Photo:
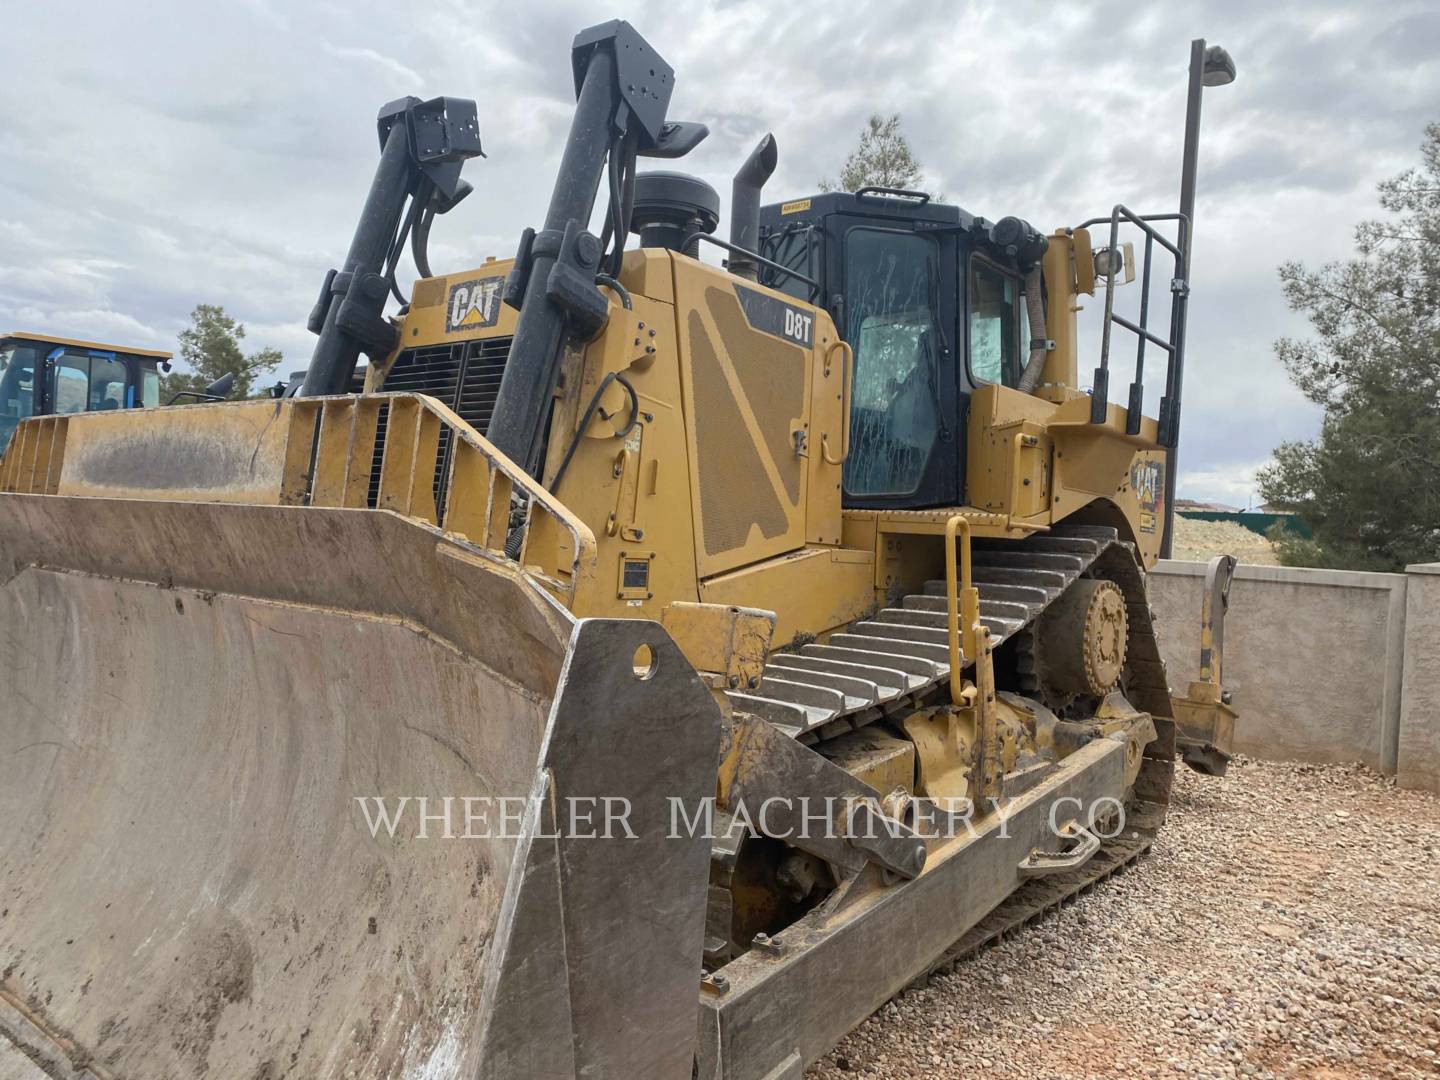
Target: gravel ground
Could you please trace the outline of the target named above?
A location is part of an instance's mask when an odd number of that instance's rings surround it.
[[[1206,561],[1216,554],[1232,554],[1242,563],[1254,565],[1280,565],[1273,546],[1267,538],[1233,521],[1206,521],[1177,515],[1175,521],[1175,537],[1173,545],[1173,558],[1181,560]]]
[[[889,1003],[807,1073],[811,1080],[849,1080],[854,1077],[1009,1077],[1054,1080],[1112,1077],[1303,1077],[1318,1080],[1440,1076],[1440,798],[1396,789],[1393,783],[1361,768],[1241,761],[1219,782],[1179,770],[1170,815],[1151,855],[1016,937]]]

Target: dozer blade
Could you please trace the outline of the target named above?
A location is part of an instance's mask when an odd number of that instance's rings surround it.
[[[6,677],[0,744],[0,1032],[50,1077],[118,1078],[691,1076],[710,843],[667,828],[670,796],[694,803],[713,792],[720,716],[712,697],[658,623],[575,619],[517,568],[418,521],[376,510],[7,494],[0,497],[0,668]],[[628,828],[604,834],[604,798],[625,801]],[[372,828],[381,799],[397,826]],[[580,799],[581,829],[559,821]]]

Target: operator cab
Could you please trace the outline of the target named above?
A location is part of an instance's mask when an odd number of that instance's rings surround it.
[[[761,208],[759,254],[787,270],[761,264],[760,282],[826,309],[855,353],[850,453],[843,472],[845,506],[887,509],[963,505],[966,415],[971,391],[986,383],[1018,384],[1030,342],[1025,327],[1024,277],[1044,253],[1045,239],[1022,221],[1022,243],[997,243],[995,225],[951,205],[936,203],[924,192],[868,187],[856,192],[831,192]]]
[[[25,333],[12,333],[0,337],[0,451],[4,450],[20,420],[30,416],[152,407],[159,404],[159,368],[168,369],[171,353],[114,346],[100,343]]]

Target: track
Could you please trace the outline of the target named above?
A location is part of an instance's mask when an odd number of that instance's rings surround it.
[[[950,969],[971,956],[1040,920],[1072,898],[1088,891],[1111,876],[1122,872],[1133,862],[1148,852],[1164,819],[1163,806],[1158,812],[1152,805],[1134,810],[1129,814],[1125,831],[1113,841],[1109,841],[1083,866],[1069,873],[1052,875],[1027,882],[971,929],[931,966],[920,981]]]
[[[948,968],[1046,916],[1067,901],[1122,870],[1149,851],[1165,819],[1174,768],[1174,728],[1168,684],[1145,591],[1144,574],[1130,545],[1115,541],[1106,545],[1086,569],[1115,582],[1125,594],[1128,620],[1127,657],[1123,686],[1128,699],[1137,707],[1152,714],[1158,737],[1149,747],[1127,811],[1126,828],[1081,867],[1073,871],[1028,881],[985,917],[932,965],[925,977]],[[1046,537],[1030,541],[1032,545],[1050,539]]]
[[[1068,586],[1085,574],[1115,581],[1125,595],[1128,625],[1126,668],[1121,683],[1130,702],[1153,717],[1158,736],[1148,749],[1128,807],[1126,827],[1081,868],[1025,882],[942,955],[920,979],[947,968],[1039,919],[1147,853],[1165,818],[1174,766],[1174,726],[1169,688],[1145,590],[1144,574],[1132,545],[1120,540],[1116,529],[1098,526],[1066,526],[1022,542],[978,542],[973,552],[974,578],[981,598],[981,616],[997,646],[1027,632]],[[923,591],[827,640],[771,657],[757,692],[730,694],[737,709],[761,714],[810,744],[881,718],[923,706],[942,691],[949,674],[944,581],[931,581]],[[1018,674],[1023,692],[1036,689],[1032,650],[1021,649]]]
[[[899,606],[883,610],[820,643],[810,643],[793,652],[779,652],[768,660],[760,685],[752,691],[731,691],[728,695],[737,709],[764,717],[807,743],[819,741],[883,717],[919,708],[949,677],[945,582],[930,581],[922,593],[905,596]],[[974,579],[980,594],[982,622],[989,628],[995,648],[1029,629],[1063,590],[1083,575],[1092,572],[1115,581],[1125,593],[1129,626],[1126,690],[1136,707],[1160,717],[1171,717],[1169,693],[1144,590],[1144,575],[1131,545],[1120,540],[1114,527],[1071,525],[1022,541],[977,541],[973,553]],[[1032,692],[1034,686],[1020,685],[1020,692]],[[1022,680],[1035,677],[1022,669]]]

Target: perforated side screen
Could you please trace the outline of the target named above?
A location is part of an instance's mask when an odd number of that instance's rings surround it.
[[[729,386],[714,345],[698,311],[690,311],[689,326],[695,405],[695,421],[703,547],[711,557],[743,546],[755,524],[768,540],[785,534],[789,521],[776,491],[768,481],[759,449],[750,438],[739,406]]]
[[[799,502],[803,460],[795,454],[791,436],[792,424],[804,415],[807,352],[768,334],[755,332],[749,326],[733,292],[713,287],[706,290],[706,300],[715,324],[720,331],[723,347],[735,370],[759,425],[792,507]]]

